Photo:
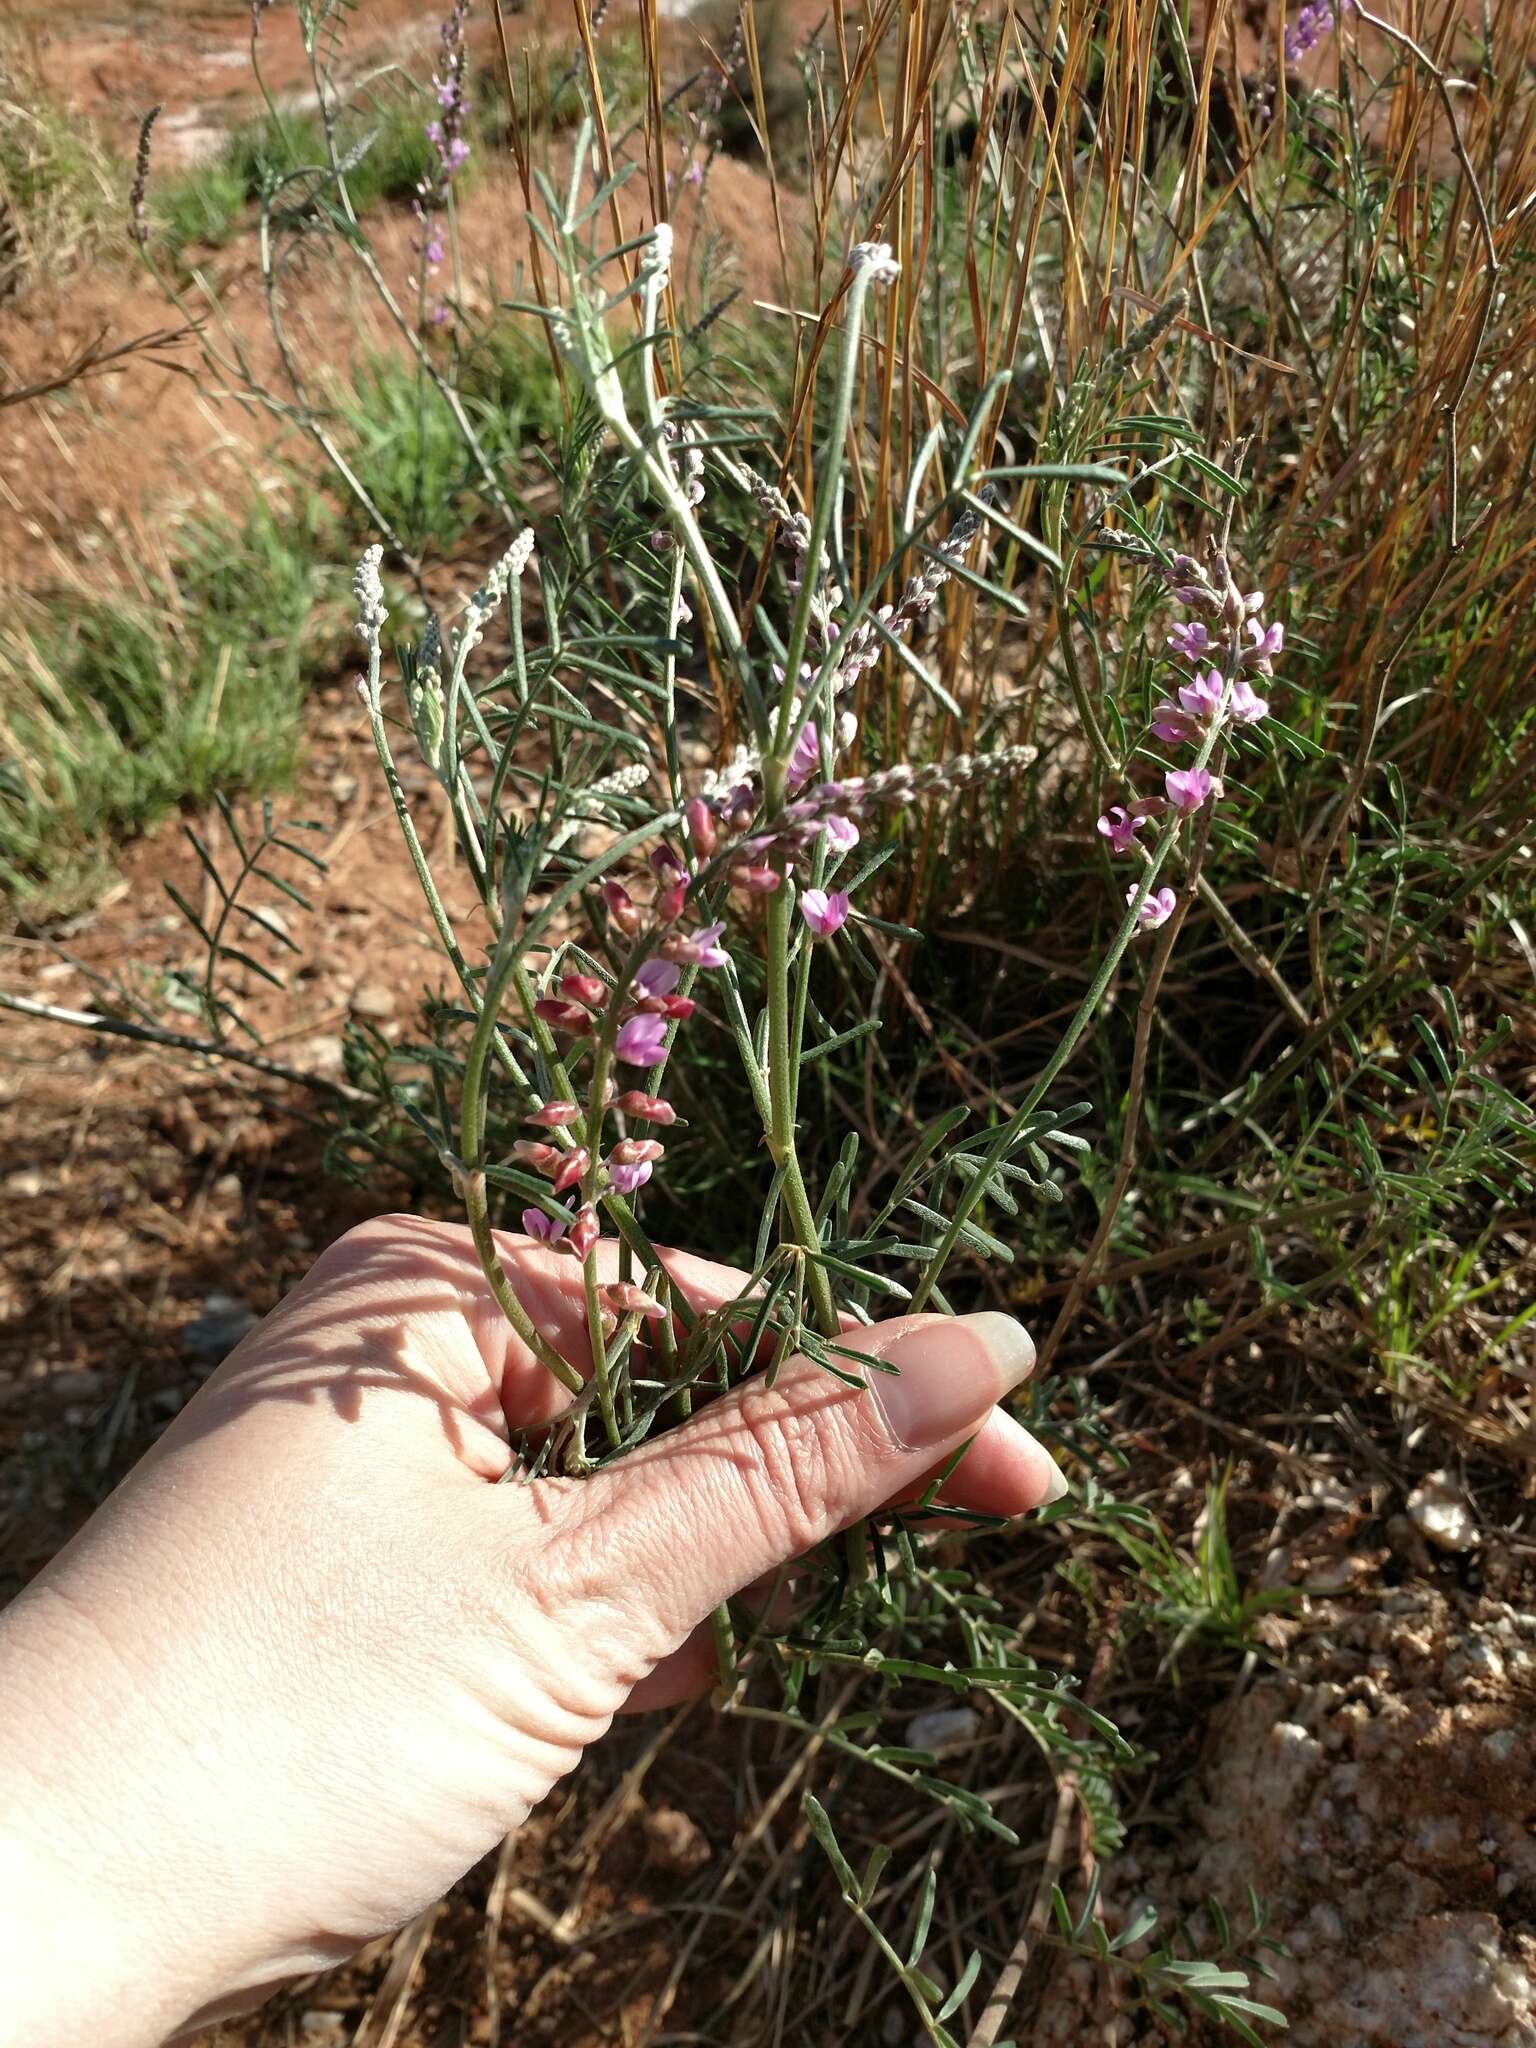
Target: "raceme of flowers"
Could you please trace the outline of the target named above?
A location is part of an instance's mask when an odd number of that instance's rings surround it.
[[[431,174],[418,182],[413,210],[420,225],[420,238],[416,246],[422,261],[424,278],[431,279],[440,269],[447,255],[441,225],[436,217],[444,208],[452,181],[470,157],[470,145],[464,133],[469,109],[465,86],[467,57],[464,33],[469,0],[456,0],[440,31],[440,68],[432,78],[439,114],[426,125],[425,133],[436,157]],[[448,307],[438,298],[428,314],[433,324],[441,325],[448,319]]]
[[[1295,66],[1303,56],[1324,39],[1337,25],[1333,0],[1307,0],[1287,29],[1284,38],[1285,59],[1288,65]],[[1341,0],[1341,4],[1347,12],[1353,0]]]
[[[1189,672],[1153,710],[1150,732],[1166,744],[1202,747],[1214,728],[1257,725],[1269,715],[1269,699],[1258,694],[1251,679],[1272,677],[1274,658],[1284,649],[1284,625],[1262,620],[1263,593],[1238,591],[1227,557],[1215,551],[1209,571],[1189,555],[1175,555],[1166,573],[1175,598],[1192,616],[1172,627],[1167,643],[1171,656]],[[1110,807],[1097,821],[1097,829],[1115,855],[1133,853],[1147,820],[1170,813],[1187,818],[1222,793],[1219,779],[1201,764],[1166,770],[1162,795],[1139,796]],[[1139,925],[1153,930],[1170,918],[1178,902],[1174,890],[1166,887],[1148,893],[1136,912]],[[1125,899],[1134,904],[1141,890],[1133,883]]]

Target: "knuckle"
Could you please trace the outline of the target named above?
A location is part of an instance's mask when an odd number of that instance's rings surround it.
[[[839,1504],[846,1498],[850,1462],[847,1424],[839,1407],[812,1406],[751,1385],[741,1396],[739,1414],[743,1456],[739,1460],[749,1505],[771,1547],[787,1556],[799,1555],[823,1541],[840,1524]]]

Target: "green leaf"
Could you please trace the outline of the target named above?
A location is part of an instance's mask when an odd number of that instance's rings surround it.
[[[851,1867],[839,1846],[830,1819],[817,1799],[808,1792],[803,1796],[802,1809],[810,1830],[830,1862],[846,1897],[852,1902],[859,1898],[859,1886]]]

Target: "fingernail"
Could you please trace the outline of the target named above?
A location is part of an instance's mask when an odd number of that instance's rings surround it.
[[[1070,1490],[1068,1481],[1054,1458],[1042,1448],[1042,1454],[1050,1467],[1050,1476],[1046,1491],[1037,1505],[1037,1509],[1047,1507],[1066,1496]]]
[[[892,1326],[877,1352],[897,1373],[871,1373],[868,1380],[892,1437],[904,1447],[920,1451],[956,1439],[975,1426],[1004,1394],[1028,1376],[1035,1363],[1035,1348],[1026,1331],[1013,1318],[995,1311],[960,1317],[932,1317]]]

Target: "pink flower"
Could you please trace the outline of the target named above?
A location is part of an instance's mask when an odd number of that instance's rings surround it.
[[[1170,743],[1181,743],[1194,738],[1196,729],[1194,722],[1176,705],[1166,700],[1155,706],[1151,730],[1159,738]]]
[[[1191,683],[1180,686],[1178,693],[1180,706],[1187,715],[1203,722],[1213,721],[1221,715],[1225,697],[1225,682],[1219,671],[1212,669],[1202,674],[1197,674]]]
[[[1165,788],[1169,802],[1181,815],[1187,816],[1199,809],[1212,792],[1213,784],[1210,774],[1203,767],[1194,769],[1168,771],[1165,777]]]
[[[687,185],[698,186],[702,184],[704,175],[704,167],[702,162],[696,161],[691,164],[685,173],[683,182]]]
[[[665,1057],[667,1024],[663,1018],[646,1013],[628,1018],[621,1027],[615,1039],[614,1050],[618,1059],[629,1064],[648,1067],[657,1064]]]
[[[1256,617],[1247,621],[1247,629],[1252,645],[1242,654],[1243,663],[1266,675],[1272,674],[1272,658],[1282,651],[1284,643],[1284,625],[1277,621],[1267,627]]]
[[[699,966],[708,969],[723,967],[729,965],[729,956],[717,942],[726,927],[722,921],[698,928],[692,934],[674,934],[665,943],[665,955],[670,960]]]
[[[818,771],[820,764],[820,736],[815,720],[810,720],[802,727],[792,747],[787,766],[787,786],[792,791],[797,790]]]
[[[1265,718],[1269,711],[1269,701],[1258,696],[1245,678],[1237,677],[1231,686],[1228,708],[1231,716],[1236,722],[1248,725],[1256,724]]]
[[[553,1217],[538,1208],[530,1207],[522,1211],[521,1222],[525,1235],[550,1243],[557,1242],[564,1234],[567,1228],[567,1219]]]
[[[847,852],[860,842],[860,832],[858,826],[851,818],[838,814],[831,814],[825,820],[821,830],[830,848],[839,852]]]
[[[1201,620],[1177,624],[1168,635],[1168,645],[1178,657],[1194,662],[1210,652],[1214,644],[1208,629]]]
[[[814,888],[808,888],[801,893],[800,910],[805,922],[816,938],[830,937],[840,929],[848,917],[850,905],[848,893],[844,891],[825,892]]]
[[[676,988],[680,978],[680,969],[675,963],[661,959],[653,959],[644,963],[637,971],[634,977],[634,985],[648,996],[666,996]]]
[[[1109,840],[1113,851],[1119,855],[1131,849],[1144,821],[1142,817],[1128,812],[1121,806],[1115,806],[1097,820],[1097,831]]]
[[[1141,904],[1137,913],[1139,923],[1146,929],[1156,929],[1168,920],[1176,908],[1177,898],[1173,888],[1166,887],[1150,892]],[[1126,899],[1128,904],[1134,903],[1139,893],[1139,884],[1134,884],[1127,890]]]
[[[609,1167],[611,1184],[617,1192],[627,1196],[633,1194],[651,1178],[653,1170],[651,1161],[641,1161],[628,1165],[620,1164]]]

